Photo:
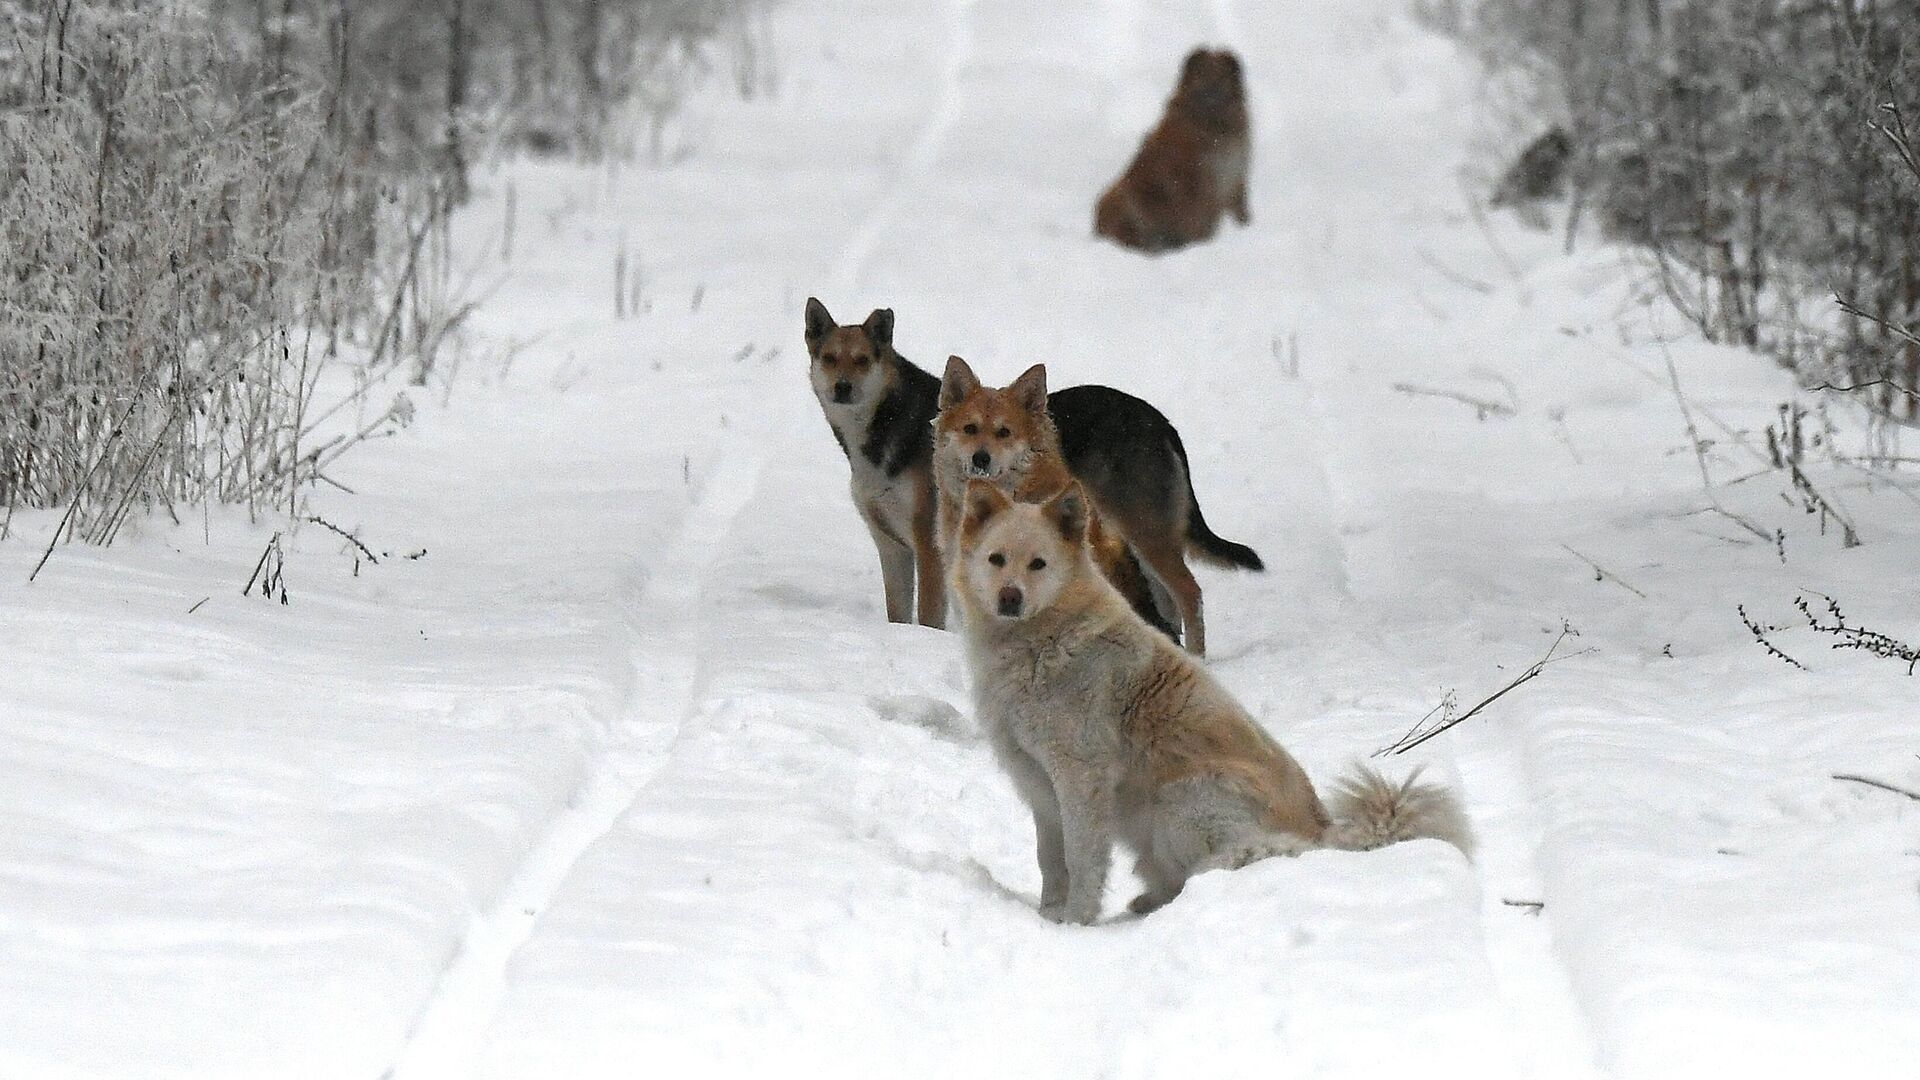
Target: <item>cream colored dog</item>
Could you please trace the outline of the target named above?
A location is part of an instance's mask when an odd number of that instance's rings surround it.
[[[1318,847],[1367,849],[1418,837],[1442,839],[1467,852],[1471,842],[1464,816],[1449,791],[1411,778],[1396,785],[1364,767],[1337,789],[1329,813],[1303,770],[1192,657],[1142,620],[1092,563],[1086,542],[1088,503],[1077,482],[1042,504],[1016,503],[991,482],[969,482],[957,556],[951,558],[950,589],[961,615],[980,723],[1034,817],[1042,882],[1041,913],[1052,920],[1088,924],[1098,919],[1115,841],[1133,850],[1148,890],[1132,902],[1132,911],[1147,913],[1174,898],[1193,874]]]

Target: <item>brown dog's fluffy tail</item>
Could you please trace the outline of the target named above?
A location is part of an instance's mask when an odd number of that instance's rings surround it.
[[[1186,479],[1189,512],[1185,530],[1186,549],[1190,554],[1210,564],[1228,569],[1264,570],[1264,565],[1258,554],[1248,546],[1227,540],[1212,532],[1205,520],[1192,485],[1191,470],[1186,450],[1177,430],[1169,424],[1166,428],[1171,446],[1180,463]]]
[[[1418,769],[1398,784],[1388,780],[1373,768],[1362,765],[1336,785],[1327,803],[1333,821],[1322,837],[1325,846],[1348,850],[1369,850],[1412,839],[1427,838],[1448,842],[1470,857],[1474,841],[1464,813],[1454,793],[1437,784],[1421,783]]]

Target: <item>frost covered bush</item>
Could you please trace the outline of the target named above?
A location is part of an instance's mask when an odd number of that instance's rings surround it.
[[[433,158],[463,184],[468,166],[496,139],[542,154],[570,153],[591,157],[630,155],[642,137],[652,156],[663,157],[663,133],[695,89],[723,72],[737,92],[748,97],[768,88],[773,75],[765,21],[773,0],[205,0],[218,23],[279,69],[300,72],[331,89],[351,130],[378,153]]]
[[[1498,67],[1526,72],[1554,107],[1535,124],[1564,124],[1573,144],[1571,176],[1575,214],[1597,220],[1606,233],[1645,248],[1648,274],[1707,337],[1768,349],[1813,382],[1879,383],[1877,403],[1887,415],[1912,421],[1916,399],[1902,389],[1920,386],[1920,346],[1899,333],[1920,321],[1920,171],[1906,130],[1920,108],[1920,0],[1483,0],[1431,7],[1437,21],[1462,33]],[[1861,310],[1862,317],[1842,316],[1832,301],[1835,296]]]
[[[311,395],[312,351],[302,316],[337,296],[320,259],[328,216],[320,102],[232,57],[202,19],[168,8],[55,3],[42,19],[12,19],[38,51],[10,57],[0,95],[0,251],[7,253],[0,283],[0,501],[6,508],[70,505],[74,534],[103,543],[134,508],[213,499],[261,505],[286,497],[297,477],[301,417]]]
[[[440,345],[470,306],[451,296],[447,216],[468,195],[471,166],[495,140],[551,126],[551,150],[624,154],[632,142],[614,133],[637,116],[654,151],[688,87],[727,60],[740,93],[755,93],[768,79],[763,0],[0,0],[0,520],[0,537],[14,508],[67,507],[67,537],[106,543],[133,511],[214,501],[289,508],[332,458],[385,421],[405,421],[401,404],[352,437],[314,446],[312,430],[343,402],[315,403],[323,364],[356,363],[361,387],[410,360],[414,382],[426,380]]]
[[[695,90],[723,73],[736,93],[749,98],[770,88],[773,72],[766,20],[773,0],[465,0],[472,32],[470,47],[478,88],[474,106],[493,117],[503,136],[536,153],[572,152],[591,157],[632,155],[643,134],[647,153],[657,161],[665,156],[664,133]]]

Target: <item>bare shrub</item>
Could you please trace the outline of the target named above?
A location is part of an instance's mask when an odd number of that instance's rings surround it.
[[[1874,405],[1886,416],[1911,423],[1916,399],[1897,390],[1920,382],[1920,344],[1899,334],[1920,319],[1920,162],[1913,158],[1906,125],[1920,93],[1920,0],[1486,0],[1450,22],[1495,67],[1525,69],[1567,112],[1533,119],[1534,126],[1565,121],[1574,150],[1573,214],[1591,214],[1610,236],[1643,247],[1647,275],[1708,338],[1767,350],[1814,382],[1874,383]],[[1831,303],[1836,296],[1862,313],[1850,318]]]
[[[307,188],[324,120],[314,99],[227,55],[204,22],[177,14],[68,4],[47,22],[37,69],[10,87],[9,107],[0,116],[0,248],[11,254],[0,288],[0,503],[28,506],[73,505],[68,520],[78,535],[104,543],[133,508],[212,499],[262,506],[288,496],[301,455],[299,421],[312,392],[311,352],[301,315],[334,289],[320,262],[326,205]]]
[[[109,542],[134,512],[217,501],[296,513],[299,490],[355,444],[411,417],[405,397],[353,429],[319,443],[317,433],[396,369],[422,384],[478,300],[452,264],[448,219],[470,193],[472,167],[508,128],[542,114],[560,121],[554,147],[596,155],[633,150],[617,133],[635,115],[654,154],[693,84],[726,66],[739,93],[763,91],[772,77],[763,0],[175,0],[0,0],[0,354],[0,537],[15,508],[66,507],[56,538]],[[352,365],[354,391],[341,400],[315,401],[324,366]]]
[[[542,155],[627,156],[639,149],[633,130],[656,159],[664,156],[664,132],[682,110],[690,94],[712,76],[725,75],[739,94],[750,98],[770,87],[773,71],[766,21],[773,0],[207,0],[224,28],[285,70],[304,72],[333,89],[362,143],[382,154],[434,157],[459,184],[493,136]]]

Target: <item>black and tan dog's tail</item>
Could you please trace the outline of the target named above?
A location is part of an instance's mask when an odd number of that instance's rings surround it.
[[[1228,569],[1264,570],[1264,563],[1253,549],[1245,545],[1227,540],[1214,533],[1206,522],[1192,484],[1191,470],[1186,450],[1177,430],[1169,424],[1167,430],[1172,447],[1181,464],[1187,488],[1189,512],[1185,527],[1186,548],[1189,553],[1209,564]]]
[[[1322,837],[1324,845],[1345,850],[1370,850],[1413,839],[1437,839],[1449,843],[1470,857],[1474,843],[1466,816],[1456,796],[1442,785],[1421,782],[1419,769],[1397,784],[1363,764],[1335,787],[1326,803],[1332,822]]]

